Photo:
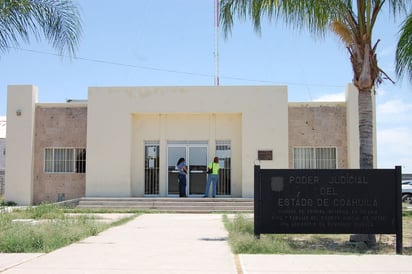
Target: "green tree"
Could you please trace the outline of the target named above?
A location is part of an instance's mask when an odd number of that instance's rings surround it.
[[[72,0],[0,0],[0,50],[3,54],[11,48],[18,47],[21,41],[28,43],[30,42],[30,36],[34,36],[38,40],[43,37],[61,54],[67,53],[72,57],[77,49],[82,30],[79,10]]]
[[[406,74],[412,83],[412,12],[402,24],[400,31],[400,37],[397,46],[396,55],[396,73],[399,78],[402,78]]]
[[[376,52],[379,40],[373,41],[373,32],[376,21],[386,7],[393,16],[404,13],[412,1],[408,0],[359,0],[355,1],[349,0],[228,0],[221,0],[220,13],[220,19],[226,36],[231,33],[235,16],[242,20],[251,19],[257,32],[261,30],[261,19],[265,17],[276,22],[276,20],[283,20],[286,24],[298,29],[306,28],[312,33],[323,37],[329,30],[337,35],[348,50],[353,70],[353,83],[359,91],[359,121],[360,155],[359,164],[361,169],[368,169],[373,168],[373,119],[372,94],[376,86],[380,84],[383,80],[388,79],[392,81],[378,65]],[[370,239],[370,243],[374,242],[375,236]]]

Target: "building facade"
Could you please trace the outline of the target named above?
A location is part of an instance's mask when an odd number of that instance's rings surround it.
[[[345,102],[323,103],[289,103],[286,86],[164,87],[89,87],[87,102],[75,101],[57,104],[37,103],[37,88],[33,86],[8,86],[8,137],[6,161],[7,166],[5,199],[20,204],[36,204],[46,201],[56,201],[84,197],[141,197],[148,196],[171,197],[178,196],[176,162],[181,156],[186,159],[189,169],[187,177],[187,192],[190,197],[203,196],[206,180],[206,166],[216,155],[221,160],[217,193],[218,197],[253,197],[254,165],[259,164],[263,168],[358,168],[359,148],[357,109],[357,90],[351,85],[347,85]]]
[[[5,190],[5,164],[6,144],[6,117],[4,117],[0,116],[0,195],[3,195]]]

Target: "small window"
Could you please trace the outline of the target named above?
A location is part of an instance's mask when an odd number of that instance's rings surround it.
[[[336,163],[337,159],[336,154],[336,147],[296,147],[293,149],[294,163],[294,169],[336,169],[337,165]]]
[[[159,184],[160,180],[159,175],[159,154],[160,148],[159,141],[156,140],[144,141],[145,151],[145,195],[159,195]]]
[[[46,173],[86,173],[86,150],[83,148],[45,148],[45,160],[44,169]]]
[[[232,154],[231,145],[231,140],[216,140],[216,156],[219,157],[219,166],[220,164],[219,177],[217,187],[217,195],[231,195],[231,152]]]

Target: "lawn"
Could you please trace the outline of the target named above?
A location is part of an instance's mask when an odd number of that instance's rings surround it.
[[[256,239],[254,233],[254,221],[252,215],[237,214],[232,219],[225,215],[224,220],[225,226],[229,233],[228,241],[233,253],[238,254],[396,254],[396,235],[376,235],[377,243],[375,247],[369,248],[365,243],[349,243],[349,235],[345,234],[264,234],[260,235],[260,239]],[[412,211],[403,211],[403,255],[412,255]]]
[[[112,226],[122,224],[137,216],[137,214],[133,214],[114,222],[103,222],[87,211],[81,212],[78,214],[71,214],[74,212],[79,212],[71,209],[61,207],[51,204],[43,204],[36,207],[30,207],[19,209],[15,209],[9,213],[0,209],[0,253],[46,253],[78,241],[90,236],[96,235],[101,232]]]
[[[44,204],[35,207],[17,208],[10,212],[6,212],[0,204],[0,253],[46,253],[97,234],[111,227],[125,223],[142,213],[154,213],[145,211],[124,211],[120,213],[132,213],[117,221],[111,222],[101,222],[96,213],[111,213],[119,211],[106,210],[102,211],[78,210],[66,208],[51,204]],[[376,235],[377,245],[372,249],[361,243],[348,243],[349,235],[343,234],[262,234],[259,240],[254,237],[253,214],[236,214],[234,215],[224,215],[223,220],[229,233],[228,241],[233,253],[238,254],[395,254],[395,235]],[[412,256],[412,211],[403,210],[403,254]]]

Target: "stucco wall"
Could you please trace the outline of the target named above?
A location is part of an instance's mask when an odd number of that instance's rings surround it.
[[[5,170],[5,161],[6,145],[6,139],[4,138],[0,138],[0,170]]]
[[[86,148],[87,122],[87,107],[83,106],[71,107],[64,103],[65,107],[51,106],[37,106],[35,114],[34,166],[33,171],[34,175],[33,184],[33,203],[37,204],[43,201],[58,201],[58,195],[64,194],[64,199],[71,199],[85,196],[85,173],[44,173],[44,154],[45,148]]]
[[[37,101],[37,87],[30,85],[15,85],[8,86],[7,105],[7,131],[6,154],[6,167],[7,171],[5,177],[5,200],[14,202],[20,205],[27,205],[32,204],[33,156],[34,120],[35,104]]]
[[[4,138],[0,138],[0,194],[2,195],[4,194],[5,186],[5,174],[4,176],[5,168],[5,161],[6,143],[6,139]]]
[[[293,147],[297,146],[320,147],[337,147],[337,168],[348,168],[347,142],[346,109],[345,103],[289,103],[289,168],[293,168]]]
[[[134,140],[132,150],[132,162],[131,166],[132,178],[132,196],[142,196],[144,192],[144,175],[142,171],[144,164],[144,140],[155,140],[159,141],[160,147],[160,193],[161,197],[167,195],[166,183],[167,173],[167,141],[173,141],[186,140],[187,137],[192,141],[209,141],[208,162],[212,160],[215,155],[214,146],[216,140],[229,140],[231,144],[231,169],[235,171],[231,175],[231,195],[234,197],[241,197],[242,193],[242,183],[241,172],[242,168],[241,151],[241,114],[198,114],[194,115],[176,114],[133,114],[133,133],[132,140]]]
[[[338,168],[356,168],[358,164],[359,149],[357,113],[357,91],[351,86],[347,87],[346,102],[334,103],[287,103],[287,87],[236,86],[228,87],[113,87],[89,88],[89,103],[37,104],[37,88],[33,86],[8,86],[8,134],[6,160],[7,169],[5,198],[23,205],[41,201],[56,201],[59,193],[64,193],[66,199],[84,196],[142,196],[143,144],[145,140],[159,140],[162,160],[160,170],[165,173],[167,168],[165,161],[167,143],[171,140],[205,140],[213,149],[215,140],[230,140],[232,148],[232,167],[233,197],[253,197],[253,165],[259,163],[262,169],[293,167],[293,146],[337,146]],[[43,173],[44,147],[86,147],[87,143],[87,174],[47,174]],[[273,160],[257,161],[257,150],[269,150],[273,152]],[[213,157],[213,151],[209,150],[209,158]],[[160,195],[167,193],[164,187]]]
[[[273,151],[273,161],[261,161],[262,168],[288,168],[288,120],[287,87],[281,86],[273,87],[251,86],[225,87],[89,87],[88,116],[88,162],[86,178],[86,196],[111,196],[128,197],[132,195],[132,178],[140,178],[132,173],[135,168],[143,170],[143,166],[132,167],[133,149],[136,141],[133,137],[133,116],[145,114],[154,114],[159,115],[180,114],[185,117],[183,122],[192,120],[196,115],[205,114],[219,114],[230,115],[235,114],[241,116],[240,137],[241,142],[239,158],[241,162],[241,169],[232,172],[238,172],[242,182],[240,197],[253,197],[254,165],[257,159],[257,151],[263,149]],[[185,128],[185,135],[180,137],[184,140],[196,140],[196,133],[204,128],[204,124],[191,121],[189,126]],[[165,138],[169,138],[169,132],[162,132]],[[208,134],[205,140],[212,141]],[[144,184],[138,181],[133,184]]]

